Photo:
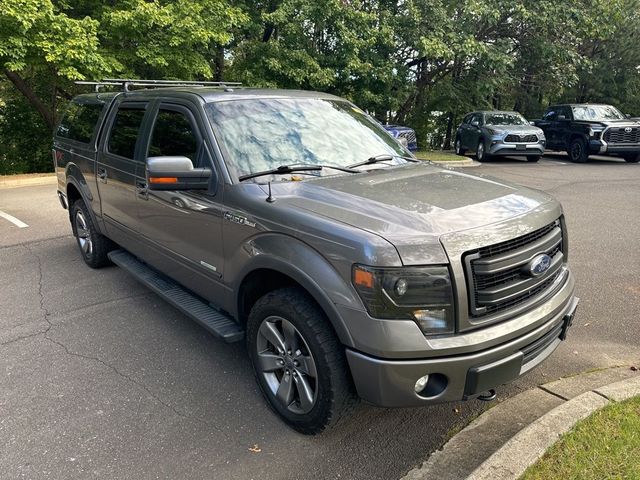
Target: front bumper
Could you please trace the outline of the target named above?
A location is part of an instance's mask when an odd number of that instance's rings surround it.
[[[347,357],[358,394],[366,401],[372,404],[385,407],[407,407],[470,399],[478,396],[488,390],[511,381],[535,367],[550,355],[564,338],[572,322],[579,299],[572,295],[567,302],[550,317],[545,323],[517,338],[488,349],[468,354],[416,360],[390,360],[373,357],[348,349]],[[431,382],[419,396],[415,391],[416,380],[428,374]]]
[[[636,144],[614,144],[608,143],[601,139],[591,139],[589,142],[589,147],[590,153],[598,154],[616,154],[635,153],[640,154],[640,145]]]
[[[494,156],[536,156],[544,154],[545,144],[540,142],[536,143],[523,143],[519,144],[513,143],[507,143],[493,140],[487,147],[487,154]]]

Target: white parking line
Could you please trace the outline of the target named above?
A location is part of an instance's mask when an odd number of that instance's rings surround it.
[[[6,213],[1,210],[0,211],[0,217],[4,218],[15,225],[19,228],[25,228],[29,226],[15,217]]]

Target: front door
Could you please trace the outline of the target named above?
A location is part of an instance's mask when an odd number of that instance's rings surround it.
[[[139,171],[137,180],[138,228],[150,250],[143,255],[148,262],[205,298],[218,304],[224,293],[221,282],[223,271],[222,227],[222,193],[207,144],[202,133],[204,129],[199,116],[183,105],[168,103],[159,103],[153,108],[151,129],[148,144],[144,146],[145,157],[170,156],[187,156],[196,167],[210,167],[213,171],[210,190],[174,191],[154,191],[146,189],[145,171]]]

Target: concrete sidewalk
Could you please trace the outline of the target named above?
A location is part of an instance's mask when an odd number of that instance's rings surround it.
[[[561,435],[569,430],[580,420],[612,401],[620,401],[640,394],[640,375],[635,367],[624,366],[568,377],[532,389],[510,398],[488,410],[448,441],[441,450],[434,452],[421,466],[410,471],[402,480],[425,480],[429,479],[448,480],[470,479],[475,480],[515,480],[547,450]]]

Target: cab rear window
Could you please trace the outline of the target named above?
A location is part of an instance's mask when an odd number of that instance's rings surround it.
[[[71,102],[56,132],[55,136],[88,144],[91,140],[104,105],[101,103],[81,103]]]

